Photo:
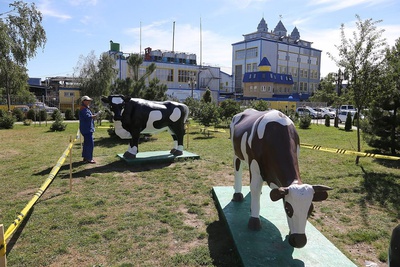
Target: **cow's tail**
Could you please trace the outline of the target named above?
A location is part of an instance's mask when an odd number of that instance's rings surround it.
[[[186,123],[188,119],[189,115],[189,109],[187,105],[183,105],[184,113],[185,113],[184,118],[184,123]]]

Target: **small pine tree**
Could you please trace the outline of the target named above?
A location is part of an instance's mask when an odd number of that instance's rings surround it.
[[[304,115],[306,116],[301,116],[300,118],[299,127],[302,129],[308,129],[310,127],[311,123],[311,117],[308,115]]]
[[[326,116],[325,119],[325,126],[330,127],[330,120],[329,116]]]
[[[50,131],[54,131],[52,132],[59,131],[64,131],[66,129],[67,125],[66,123],[63,123],[63,119],[61,114],[60,111],[56,110],[55,112],[54,110],[53,116],[55,121],[52,124],[50,128]]]
[[[349,113],[348,111],[345,123],[345,131],[351,131],[352,129],[352,119],[350,111]]]

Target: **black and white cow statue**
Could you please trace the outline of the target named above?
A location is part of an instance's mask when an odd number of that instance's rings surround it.
[[[243,201],[242,186],[242,176],[243,162],[248,163],[250,174],[251,208],[251,216],[248,223],[248,228],[255,230],[261,229],[261,222],[259,218],[260,206],[260,197],[263,181],[266,181],[271,189],[270,197],[273,202],[283,198],[284,207],[290,231],[288,240],[290,245],[297,248],[305,247],[307,241],[305,230],[307,219],[313,210],[312,201],[322,201],[328,197],[327,190],[331,190],[330,186],[312,185],[302,183],[299,171],[298,156],[300,141],[292,120],[278,110],[260,111],[252,109],[246,109],[245,111],[234,116],[230,126],[234,155],[234,175],[235,179],[233,201]]]
[[[114,121],[121,121],[122,129],[116,129],[116,134],[123,138],[130,137],[130,146],[123,156],[130,159],[136,158],[138,151],[138,145],[140,134],[152,134],[163,131],[168,130],[173,137],[174,145],[170,152],[175,156],[183,155],[183,140],[185,133],[185,123],[189,114],[189,110],[187,106],[181,103],[170,101],[160,102],[134,98],[125,97],[121,95],[111,95],[107,97],[102,97],[102,101],[109,104],[111,110],[114,114]]]

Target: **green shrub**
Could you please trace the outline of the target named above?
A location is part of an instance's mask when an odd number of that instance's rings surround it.
[[[12,129],[15,121],[15,118],[10,114],[5,113],[1,118],[0,116],[0,129]]]
[[[59,131],[64,131],[66,129],[67,125],[68,124],[63,123],[63,119],[60,111],[59,110],[55,110],[53,113],[54,119],[55,120],[52,124],[50,128],[50,131],[54,131],[52,132]]]
[[[25,116],[22,110],[18,109],[14,109],[12,112],[13,116],[15,117],[17,121],[22,121],[24,120]]]
[[[301,116],[299,122],[299,127],[302,129],[308,129],[310,127],[311,123],[311,117],[308,115],[304,116]]]
[[[5,116],[6,113],[7,115],[7,111],[0,109],[0,118]]]
[[[268,110],[270,106],[268,102],[263,100],[258,100],[251,102],[251,103],[250,107],[259,111],[264,111]]]
[[[330,127],[330,120],[329,116],[326,116],[325,119],[325,126]]]
[[[71,109],[67,109],[65,112],[65,120],[75,120],[75,117]]]
[[[348,111],[345,123],[345,131],[351,131],[352,129],[352,119],[350,111],[349,113]]]

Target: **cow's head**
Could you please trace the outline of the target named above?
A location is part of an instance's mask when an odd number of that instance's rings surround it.
[[[122,116],[122,114],[125,104],[126,98],[122,95],[111,95],[107,97],[104,97],[103,95],[102,100],[103,102],[109,104],[110,108],[110,109],[114,114],[114,120],[121,120]]]
[[[327,186],[302,184],[293,184],[288,187],[275,188],[271,190],[270,197],[273,202],[283,198],[284,202],[284,206],[290,231],[289,236],[289,244],[294,247],[301,248],[305,246],[307,242],[307,238],[305,232],[305,230],[307,219],[311,214],[313,210],[313,206],[312,201],[324,201],[328,196],[327,190],[333,189]]]

